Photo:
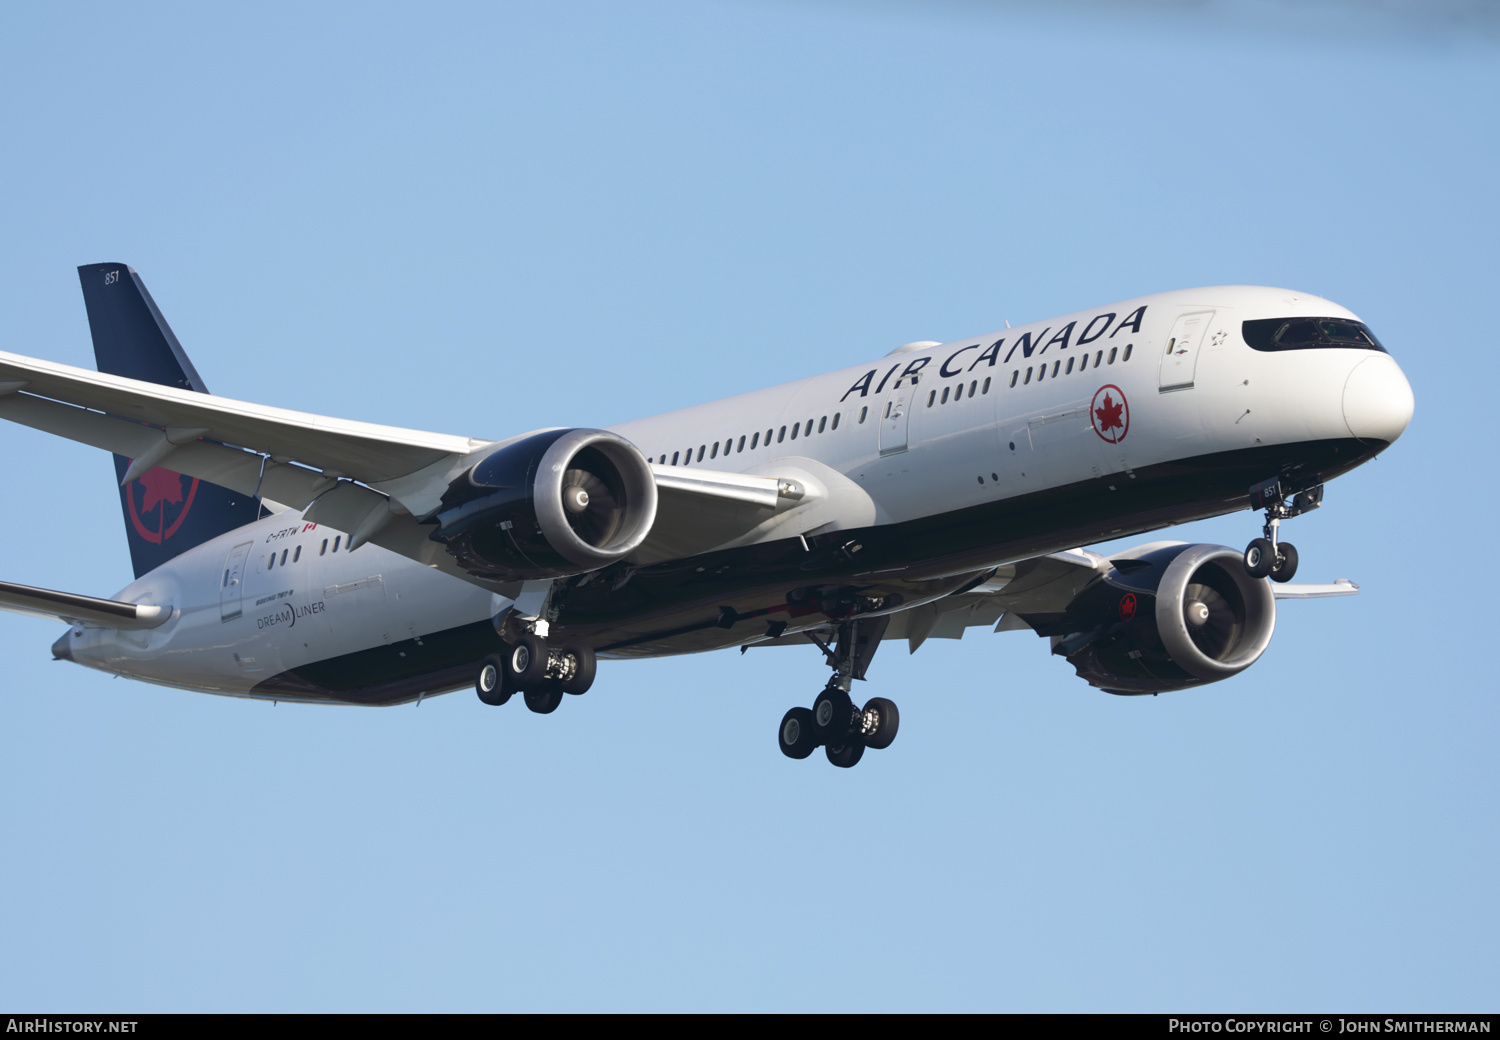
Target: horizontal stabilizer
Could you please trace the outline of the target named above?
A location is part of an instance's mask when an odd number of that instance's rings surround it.
[[[72,593],[37,588],[0,581],[0,609],[34,616],[59,619],[71,623],[81,623],[89,626],[122,629],[147,629],[159,626],[172,616],[172,606],[135,604]]]

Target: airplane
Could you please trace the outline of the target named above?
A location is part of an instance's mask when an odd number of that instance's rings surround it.
[[[0,608],[66,621],[54,658],[171,687],[273,701],[393,706],[471,686],[485,705],[501,706],[519,692],[529,710],[545,714],[593,685],[598,661],[761,647],[816,646],[832,674],[810,705],[790,708],[777,727],[780,751],[799,760],[818,750],[844,769],[896,739],[900,711],[884,696],[857,705],[852,692],[884,641],[960,638],[968,628],[1035,632],[1090,685],[1116,695],[1182,691],[1234,676],[1257,661],[1273,637],[1277,599],[1354,595],[1355,583],[1292,584],[1299,559],[1280,524],[1321,505],[1325,483],[1384,452],[1409,425],[1415,400],[1401,368],[1357,315],[1323,298],[1274,287],[1218,286],[1155,294],[949,342],[920,341],[839,370],[607,428],[551,428],[498,439],[406,430],[212,396],[134,268],[113,262],[78,268],[99,371],[0,352],[0,418],[113,452],[135,580],[108,599],[0,582]],[[1248,509],[1265,516],[1246,549],[1158,540],[1107,556],[1081,547]]]

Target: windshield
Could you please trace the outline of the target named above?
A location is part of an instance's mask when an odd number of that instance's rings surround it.
[[[1347,318],[1309,318],[1280,318],[1249,320],[1243,322],[1242,332],[1246,343],[1256,350],[1273,351],[1335,347],[1386,351],[1365,324]]]

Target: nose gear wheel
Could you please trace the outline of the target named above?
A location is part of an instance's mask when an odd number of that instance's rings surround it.
[[[1275,582],[1290,582],[1295,575],[1298,565],[1298,555],[1294,544],[1279,541],[1279,528],[1282,521],[1320,507],[1323,496],[1323,485],[1298,492],[1287,501],[1288,492],[1278,477],[1252,486],[1250,490],[1251,507],[1266,511],[1262,537],[1254,539],[1247,545],[1244,556],[1246,572],[1253,578],[1269,577]]]

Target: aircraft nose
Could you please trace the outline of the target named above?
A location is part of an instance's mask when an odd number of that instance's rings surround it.
[[[72,635],[72,628],[52,644],[52,653],[55,660],[73,661],[70,643]]]
[[[1397,363],[1387,355],[1379,354],[1360,360],[1346,379],[1342,401],[1344,418],[1352,435],[1360,440],[1393,443],[1404,431],[1412,418],[1414,407],[1414,395],[1409,384]]]

